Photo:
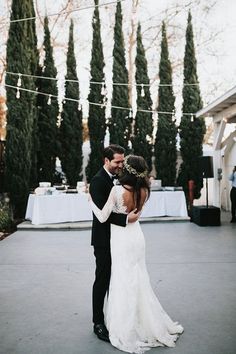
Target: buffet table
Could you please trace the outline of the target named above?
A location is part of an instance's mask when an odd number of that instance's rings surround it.
[[[30,194],[28,200],[26,214],[25,218],[29,220],[35,225],[44,224],[70,222],[87,221],[92,220],[92,212],[88,200],[88,194],[84,193],[78,194],[68,194],[63,193],[56,195],[42,195]],[[183,191],[153,191],[142,212],[141,218],[165,216],[177,216],[188,217],[185,198]]]
[[[183,191],[152,191],[148,200],[144,207],[142,212],[141,217],[145,218],[146,217],[173,216],[186,217],[188,216],[186,202],[185,195]]]
[[[56,195],[40,195],[30,194],[28,200],[28,201],[25,219],[31,220],[32,224],[38,225],[41,224],[59,223],[68,222],[84,221],[92,219],[92,212],[88,200],[88,194],[70,194],[63,193]]]

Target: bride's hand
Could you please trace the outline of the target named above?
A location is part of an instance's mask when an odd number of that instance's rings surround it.
[[[128,222],[130,223],[135,222],[139,219],[141,212],[137,212],[137,209],[135,209],[131,211],[128,215]]]

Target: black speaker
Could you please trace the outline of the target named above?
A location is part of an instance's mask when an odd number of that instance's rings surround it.
[[[221,225],[220,214],[220,208],[213,206],[205,207],[207,206],[193,206],[192,209],[191,221],[195,223],[200,226],[219,226]]]
[[[200,171],[203,178],[212,178],[214,177],[213,168],[213,160],[212,156],[203,156],[201,157],[200,158]]]

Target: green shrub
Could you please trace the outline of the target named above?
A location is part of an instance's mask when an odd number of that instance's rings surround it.
[[[3,202],[0,202],[0,231],[10,231],[13,225],[13,222],[11,214],[10,206],[7,204]]]

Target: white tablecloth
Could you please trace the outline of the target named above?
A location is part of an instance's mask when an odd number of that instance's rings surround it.
[[[31,194],[29,196],[25,218],[32,221],[32,224],[36,225],[40,224],[59,223],[66,222],[87,221],[92,219],[92,214],[88,199],[88,194],[67,194],[63,193],[58,195],[37,195]],[[187,210],[184,192],[180,191],[162,191],[160,192],[156,191],[151,193],[150,197],[143,210],[141,217],[176,216],[180,216],[184,217],[187,216]]]
[[[26,213],[26,217],[24,218],[31,220],[33,225],[34,224],[36,225],[41,224],[58,223],[67,222],[84,221],[92,219],[92,212],[88,200],[88,194],[68,194],[62,193],[57,195],[35,195],[33,194],[29,195]]]
[[[154,191],[150,193],[150,197],[147,202],[143,210],[141,217],[149,217],[168,216],[172,216],[187,217],[188,215],[187,211],[185,195],[183,191]]]

